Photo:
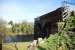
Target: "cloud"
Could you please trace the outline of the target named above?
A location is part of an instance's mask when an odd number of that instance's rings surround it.
[[[34,21],[34,18],[49,12],[52,10],[53,10],[59,6],[55,6],[59,4],[60,5],[58,1],[54,0],[56,1],[53,1],[55,3],[49,2],[50,0],[45,1],[47,0],[42,1],[44,0],[34,0],[36,1],[32,0],[3,0],[2,7],[1,5],[0,12],[0,16],[3,16],[4,19],[8,21],[12,20],[15,21],[22,21],[23,20]],[[57,3],[56,4],[56,2],[57,2]],[[51,0],[51,1],[52,1],[52,0]]]

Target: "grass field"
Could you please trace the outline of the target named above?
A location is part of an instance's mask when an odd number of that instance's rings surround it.
[[[2,50],[18,50],[16,48],[17,47],[18,49],[19,50],[27,50],[28,48],[28,44],[29,46],[30,42],[16,42],[18,43],[7,43],[3,43],[2,48]],[[16,46],[15,48],[15,44],[16,44]]]

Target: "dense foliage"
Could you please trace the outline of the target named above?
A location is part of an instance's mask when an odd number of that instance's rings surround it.
[[[21,22],[23,23],[13,24],[11,29],[12,31],[12,33],[22,34],[27,35],[28,34],[32,34],[33,32],[33,24],[28,22]]]
[[[20,23],[13,23],[13,21],[8,22],[4,21],[6,20],[0,19],[0,34],[11,35],[22,34],[26,34],[24,35],[28,34],[32,34],[33,32],[33,23],[31,22],[24,21]]]
[[[65,21],[63,25],[62,23],[63,23],[62,21],[60,26],[58,23],[59,27],[59,32],[54,35],[50,35],[50,36],[44,43],[40,44],[39,48],[38,46],[39,50],[75,50],[75,16],[71,16],[67,19],[66,23]]]

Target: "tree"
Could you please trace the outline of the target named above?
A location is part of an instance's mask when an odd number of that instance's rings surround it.
[[[11,21],[7,24],[9,24],[13,25],[13,21]]]

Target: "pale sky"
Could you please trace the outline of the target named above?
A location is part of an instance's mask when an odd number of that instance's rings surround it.
[[[2,18],[7,21],[11,21],[12,20],[14,22],[21,22],[25,20],[26,21],[33,22],[34,21],[34,17],[35,18],[42,15],[52,11],[56,9],[61,6],[61,4],[63,0],[0,0],[0,18]],[[74,0],[73,1],[74,3]]]

